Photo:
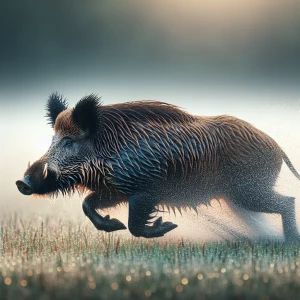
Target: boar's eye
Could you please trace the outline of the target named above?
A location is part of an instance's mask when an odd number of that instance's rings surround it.
[[[73,144],[73,139],[69,138],[70,137],[66,137],[64,138],[63,138],[62,142],[62,146],[64,149],[68,149],[72,148]]]

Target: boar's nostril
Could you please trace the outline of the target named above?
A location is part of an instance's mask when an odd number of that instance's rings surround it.
[[[33,192],[33,190],[29,182],[29,180],[26,175],[26,177],[22,180],[20,180],[16,181],[16,184],[20,192],[25,195],[31,195]]]

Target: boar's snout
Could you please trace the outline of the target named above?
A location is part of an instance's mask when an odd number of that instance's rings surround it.
[[[16,181],[16,184],[20,192],[25,195],[31,195],[33,193],[33,189],[30,183],[29,179],[29,175],[27,175],[21,180]]]

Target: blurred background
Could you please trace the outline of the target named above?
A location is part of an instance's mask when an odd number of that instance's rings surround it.
[[[89,1],[68,0],[34,1],[2,0],[0,6],[0,169],[0,219],[13,212],[29,218],[33,215],[41,219],[47,216],[69,218],[81,222],[88,222],[81,211],[81,199],[77,196],[70,199],[33,199],[20,194],[14,182],[22,177],[29,160],[33,162],[46,151],[51,141],[52,129],[46,124],[44,107],[49,94],[56,91],[65,95],[72,107],[82,97],[90,93],[97,93],[106,104],[136,100],[160,100],[178,105],[195,114],[204,115],[230,114],[247,120],[273,137],[287,153],[299,172],[300,167],[300,3],[296,0],[226,0],[222,1],[210,0],[162,0],[141,1],[137,0]],[[165,213],[164,219],[172,219],[181,226],[169,235],[175,237],[185,236],[202,240],[228,238],[242,235],[257,237],[268,234],[278,237],[282,235],[280,216],[245,212],[228,206],[225,202],[220,205],[212,200],[212,207],[199,207],[199,215],[189,212],[175,218]],[[297,218],[300,223],[300,184],[284,165],[276,189],[285,194],[297,197]],[[127,208],[110,212],[126,222]]]

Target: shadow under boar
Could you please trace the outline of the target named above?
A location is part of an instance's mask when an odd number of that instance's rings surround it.
[[[83,210],[98,230],[109,232],[127,228],[119,220],[101,216],[96,210],[115,206],[125,202],[129,202],[129,212],[128,227],[133,236],[149,238],[160,237],[178,226],[170,222],[163,222],[161,217],[156,217],[160,207],[194,208],[201,203],[207,204],[212,199],[224,198],[251,211],[281,214],[285,237],[288,241],[298,239],[298,235],[295,217],[295,198],[281,195],[274,191],[274,185],[284,161],[299,180],[299,175],[284,152],[273,139],[247,122],[234,117],[225,115],[209,117],[196,116],[188,113],[173,105],[154,101],[137,101],[105,106],[101,104],[98,97],[92,94],[81,99],[74,108],[69,108],[65,99],[56,92],[49,97],[47,104],[47,116],[55,132],[52,143],[47,153],[27,169],[23,179],[16,182],[19,191],[26,195],[34,194],[45,195],[69,194],[77,190],[88,190],[89,192],[83,203]]]

